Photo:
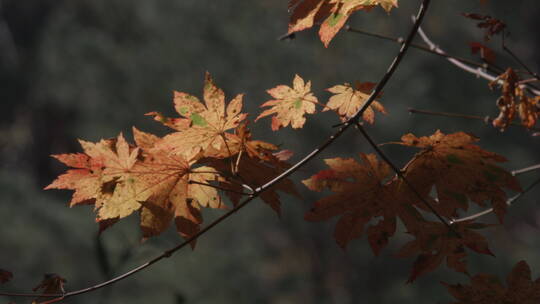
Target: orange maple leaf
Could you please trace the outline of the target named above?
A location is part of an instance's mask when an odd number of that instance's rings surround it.
[[[169,226],[171,219],[175,219],[177,231],[184,237],[192,236],[199,230],[202,219],[200,212],[200,207],[221,208],[226,208],[215,188],[205,185],[211,182],[218,182],[222,180],[218,172],[213,168],[205,166],[193,168],[193,161],[188,161],[183,155],[173,154],[168,151],[160,149],[156,144],[160,139],[153,135],[138,130],[133,128],[136,144],[143,149],[142,156],[143,160],[135,173],[144,185],[144,190],[151,193],[145,201],[141,202],[143,208],[141,212],[141,226],[144,237],[148,237],[160,234]]]
[[[102,140],[97,143],[80,141],[85,153],[57,155],[53,156],[74,169],[70,169],[45,189],[66,189],[75,190],[71,205],[86,203],[94,204],[97,211],[97,220],[100,224],[100,230],[106,229],[119,219],[141,210],[141,227],[145,238],[161,233],[170,225],[171,219],[175,220],[177,230],[183,237],[188,237],[197,232],[202,221],[200,207],[225,208],[216,190],[206,184],[223,181],[216,169],[205,166],[193,167],[194,160],[187,160],[182,154],[174,154],[159,148],[157,144],[161,141],[159,137],[133,129],[137,147],[130,146],[121,134],[115,140]]]
[[[441,215],[449,218],[457,216],[457,209],[468,210],[468,199],[484,207],[486,200],[490,202],[501,223],[506,211],[507,195],[503,189],[507,188],[516,191],[522,191],[517,179],[501,167],[497,166],[497,162],[505,162],[505,158],[495,153],[484,150],[474,144],[479,139],[471,135],[461,132],[446,135],[438,130],[430,137],[417,137],[412,134],[404,135],[397,144],[423,149],[409,163],[405,168],[404,175],[419,191],[428,193],[434,185],[438,197],[433,206]],[[417,207],[426,208],[421,203]]]
[[[304,116],[306,113],[311,114],[315,113],[316,109],[317,98],[311,93],[311,83],[309,80],[306,84],[300,76],[295,75],[292,88],[285,85],[280,85],[266,91],[275,99],[264,102],[260,107],[272,107],[264,111],[257,117],[255,121],[261,118],[274,114],[277,114],[272,117],[272,130],[276,131],[281,127],[285,127],[290,124],[293,128],[302,128],[306,120]]]
[[[213,157],[213,153],[218,154],[223,154],[223,150],[227,152],[227,133],[226,131],[237,127],[240,122],[246,118],[247,114],[241,113],[243,94],[237,95],[225,108],[225,97],[223,91],[215,86],[209,74],[206,72],[203,94],[205,104],[202,104],[197,97],[181,92],[175,92],[174,101],[176,111],[182,116],[189,120],[190,126],[186,128],[184,120],[172,120],[155,116],[166,125],[167,125],[180,131],[165,136],[159,143],[161,149],[170,151],[177,154],[183,154],[189,159],[197,156],[199,152],[204,151],[204,156]]]
[[[396,217],[401,213],[406,214],[402,203],[404,199],[396,196],[395,189],[388,180],[393,175],[390,167],[384,162],[379,162],[374,154],[360,154],[363,163],[359,163],[354,159],[350,158],[346,159],[340,158],[325,159],[325,163],[331,168],[320,172],[308,179],[302,181],[310,190],[321,191],[327,188],[335,193],[317,201],[309,212],[304,216],[307,221],[323,221],[335,216],[340,216],[335,229],[334,236],[337,242],[341,247],[345,248],[351,240],[361,237],[364,232],[364,227],[374,218],[383,217],[378,222],[367,229],[368,239],[375,254],[379,253],[382,248],[388,243],[388,239],[395,233],[396,225]]]
[[[532,281],[530,268],[526,262],[522,260],[516,264],[511,272],[506,279],[508,287],[504,287],[497,276],[488,274],[478,274],[471,278],[471,285],[464,285],[460,284],[452,285],[443,282],[442,284],[445,285],[450,293],[459,302],[452,302],[455,304],[478,303],[501,304],[533,304],[540,303],[540,277]]]
[[[352,117],[366,102],[375,84],[376,83],[367,82],[363,83],[357,83],[355,89],[348,83],[341,85],[336,85],[326,90],[336,95],[330,97],[330,98],[323,111],[336,110],[342,121],[345,121]],[[386,115],[386,111],[381,103],[376,100],[375,99],[362,115],[363,120],[371,124],[374,123],[375,114],[374,110],[375,110]]]
[[[143,190],[139,181],[133,174],[133,169],[137,162],[139,149],[130,147],[121,133],[116,140],[101,140],[98,144],[79,140],[85,153],[54,155],[52,156],[69,166],[77,169],[71,169],[50,184],[44,189],[66,189],[75,190],[70,204],[71,206],[81,203],[93,203],[98,211],[98,220],[126,217],[141,207],[139,201],[144,201],[149,193]]]
[[[415,236],[415,239],[404,245],[398,254],[399,257],[410,257],[418,254],[413,266],[410,277],[407,282],[412,282],[419,276],[423,274],[434,270],[445,261],[448,267],[462,273],[468,274],[465,258],[466,254],[465,248],[468,248],[476,252],[489,255],[493,255],[489,249],[486,238],[473,230],[488,227],[489,225],[474,223],[470,221],[464,221],[452,225],[452,227],[459,235],[450,231],[447,226],[439,222],[424,222],[414,228],[414,230],[407,232]]]
[[[298,0],[293,0],[289,2],[289,8],[292,12],[289,23],[289,34],[310,28],[316,23],[321,23],[319,34],[321,40],[326,47],[343,26],[349,17],[353,13],[360,10],[369,10],[375,6],[381,5],[388,13],[393,7],[397,7],[397,0],[305,0],[301,2]]]

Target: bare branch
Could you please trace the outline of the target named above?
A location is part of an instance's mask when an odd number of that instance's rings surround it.
[[[500,73],[504,72],[501,68],[482,62],[478,62],[465,58],[452,55],[445,53],[441,53],[429,47],[424,46],[419,44],[411,43],[410,47],[430,53],[445,58],[452,58],[472,66],[492,71],[492,72],[500,74]],[[345,28],[348,32],[355,33],[390,41],[391,41],[401,44],[405,41],[401,37],[397,38],[375,33],[370,32],[359,29],[346,25]]]
[[[524,173],[529,172],[531,171],[540,169],[540,164],[537,164],[535,165],[521,169],[515,170],[510,173],[515,176]]]
[[[448,57],[447,60],[459,68],[475,75],[490,81],[494,81],[497,80],[497,76],[493,75],[481,68],[475,68],[471,66],[466,64],[461,61],[454,58]],[[446,54],[446,52],[444,51],[431,41],[425,33],[420,27],[418,33],[427,45],[434,51],[440,54]],[[533,88],[527,84],[522,84],[521,87],[525,88],[535,95],[540,96],[540,90]]]
[[[520,65],[533,77],[537,80],[540,80],[540,78],[538,74],[533,71],[508,47],[507,48],[504,32],[502,34],[502,44],[503,50],[507,52],[516,62]]]
[[[480,116],[463,114],[455,113],[443,112],[439,112],[426,110],[422,110],[410,108],[409,107],[408,112],[414,114],[420,114],[436,116],[451,117],[471,119],[476,120],[480,120],[487,124],[493,122],[492,118],[488,116]],[[517,126],[523,126],[519,123],[515,122],[511,122],[510,125]],[[533,128],[535,127],[528,129],[532,131],[539,132],[540,128]]]

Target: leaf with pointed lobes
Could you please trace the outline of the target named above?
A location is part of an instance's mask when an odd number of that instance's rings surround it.
[[[40,283],[40,284],[33,288],[33,292],[40,290],[41,290],[42,293],[47,294],[61,294],[65,293],[64,286],[66,282],[66,280],[57,274],[53,273],[47,273],[49,274],[45,274],[43,279]]]
[[[373,251],[376,256],[386,245],[390,237],[396,232],[396,217],[400,217],[404,222],[411,223],[407,205],[410,204],[401,191],[395,187],[395,180],[390,178],[394,175],[389,166],[384,162],[379,161],[374,154],[360,154],[361,163],[352,158],[333,158],[324,160],[330,169],[321,171],[310,178],[302,181],[311,191],[322,191],[327,188],[334,193],[317,201],[309,212],[305,213],[305,219],[309,221],[324,221],[336,216],[340,217],[336,225],[334,236],[338,245],[345,248],[351,240],[359,238],[363,235],[366,225],[375,220],[377,222],[367,228],[367,237]]]
[[[319,36],[326,48],[332,39],[343,26],[349,17],[355,12],[361,10],[369,11],[376,6],[380,6],[388,12],[393,8],[397,6],[397,0],[302,0],[290,0],[288,7],[289,11],[293,10],[289,21],[289,34],[310,28],[316,24],[320,24]]]
[[[182,154],[189,159],[196,157],[201,153],[203,157],[214,157],[214,154],[221,154],[228,153],[227,144],[227,138],[232,133],[227,133],[226,131],[236,128],[240,122],[246,118],[247,114],[241,113],[243,101],[243,94],[239,94],[226,105],[224,92],[215,85],[209,73],[206,73],[203,94],[204,104],[200,102],[197,97],[181,92],[175,92],[174,101],[176,111],[183,117],[179,119],[180,123],[176,120],[166,119],[164,124],[174,127],[179,124],[178,131],[166,136],[160,141],[159,145],[161,149],[170,151],[176,154]],[[185,128],[183,119],[188,119],[190,123],[189,127]]]
[[[458,272],[464,273],[468,275],[466,260],[467,253],[464,248],[468,248],[476,252],[488,255],[493,255],[489,249],[486,238],[473,230],[485,228],[491,226],[467,221],[457,223],[452,226],[459,236],[442,223],[438,222],[426,222],[418,226],[412,231],[407,231],[416,238],[404,245],[398,253],[398,257],[408,257],[417,255],[414,265],[407,283],[411,283],[419,276],[434,270],[445,261],[448,267]]]
[[[9,271],[2,269],[0,269],[0,284],[3,284],[9,281],[13,278],[13,274]]]
[[[469,205],[469,199],[483,208],[489,201],[501,223],[505,217],[507,196],[504,189],[520,192],[521,188],[516,178],[503,168],[499,167],[497,163],[506,161],[505,158],[495,153],[484,150],[476,145],[478,138],[463,132],[459,132],[447,135],[438,130],[433,135],[420,137],[410,134],[404,135],[401,142],[393,143],[422,149],[407,165],[404,170],[404,174],[410,183],[415,186],[417,190],[423,193],[429,193],[434,186],[437,200],[433,200],[433,206],[440,215],[449,218],[456,217],[458,209],[467,210]],[[417,207],[429,211],[424,204],[416,203]]]
[[[376,84],[371,82],[365,82],[363,83],[357,82],[354,88],[348,83],[341,85],[336,85],[326,90],[334,94],[330,99],[323,110],[324,111],[332,110],[336,111],[342,121],[346,121],[352,117],[364,106]],[[375,99],[362,115],[362,119],[370,124],[374,124],[375,115],[375,111],[385,114],[387,113],[383,105]]]
[[[275,114],[272,118],[272,123],[271,127],[274,132],[282,127],[286,127],[290,124],[295,129],[303,127],[306,121],[305,114],[311,114],[315,113],[318,101],[311,91],[311,81],[305,82],[300,76],[295,75],[293,82],[293,88],[282,84],[266,91],[275,99],[264,102],[260,107],[272,107],[262,112],[255,120],[256,121],[261,118]]]
[[[506,279],[507,287],[504,287],[497,276],[489,274],[477,274],[470,279],[470,285],[464,284],[458,284],[452,285],[441,281],[441,283],[446,286],[449,292],[457,301],[451,303],[456,304],[481,303],[492,304],[533,304],[540,303],[540,277],[532,282],[530,266],[523,260],[516,264]]]
[[[98,220],[126,217],[141,207],[139,201],[144,201],[149,193],[142,188],[138,178],[134,175],[138,162],[139,148],[131,147],[125,140],[121,133],[115,140],[101,140],[98,144],[79,140],[85,153],[54,155],[52,156],[74,169],[70,169],[64,174],[60,176],[44,189],[66,189],[75,190],[70,205],[72,206],[83,203],[94,204],[98,214]]]
[[[183,155],[172,154],[168,151],[160,149],[158,144],[160,140],[157,136],[134,129],[133,132],[137,145],[142,148],[140,168],[137,175],[146,190],[150,193],[146,200],[142,201],[141,220],[141,228],[143,232],[143,237],[147,238],[160,234],[168,228],[173,219],[178,233],[185,238],[189,238],[199,231],[202,222],[201,207],[216,208],[226,208],[217,191],[211,184],[224,180],[215,169],[207,166],[194,167],[194,162],[186,160]]]

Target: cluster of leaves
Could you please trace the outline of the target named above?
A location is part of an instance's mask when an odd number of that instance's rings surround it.
[[[484,254],[491,254],[488,248],[486,238],[474,231],[489,225],[464,221],[452,225],[453,231],[439,221],[431,221],[422,215],[422,211],[430,212],[426,202],[440,215],[449,220],[457,216],[459,210],[467,211],[470,201],[482,206],[489,201],[502,223],[506,209],[506,196],[504,188],[520,191],[520,187],[513,176],[498,166],[497,162],[506,161],[502,156],[483,150],[474,144],[478,139],[468,134],[462,132],[446,135],[439,131],[428,137],[417,137],[412,134],[404,135],[397,144],[421,149],[402,170],[404,179],[394,175],[389,165],[378,160],[375,155],[360,154],[361,163],[351,158],[346,159],[336,158],[324,160],[329,168],[318,173],[303,182],[310,190],[319,191],[327,189],[335,193],[316,202],[313,208],[306,215],[306,219],[312,221],[322,221],[339,215],[334,235],[338,244],[344,248],[353,239],[361,237],[365,233],[373,251],[377,256],[396,231],[396,220],[400,219],[414,240],[404,245],[398,255],[404,257],[417,256],[409,281],[413,281],[417,276],[432,270],[445,261],[449,267],[459,272],[468,273],[465,262],[466,253],[465,248]],[[405,181],[413,185],[413,191]]]
[[[501,87],[501,96],[497,101],[497,106],[500,111],[499,115],[493,122],[493,126],[502,130],[508,127],[518,115],[522,125],[529,129],[533,128],[537,123],[540,113],[540,97],[529,93],[525,90],[521,84],[522,79],[514,69],[509,67],[494,80],[489,85],[492,90],[496,87]],[[478,22],[477,27],[484,30],[484,42],[488,42],[496,35],[502,35],[502,39],[503,49],[506,49],[504,42],[505,31],[507,27],[505,23],[500,20],[487,15],[476,14],[472,13],[467,13],[462,15]],[[470,46],[473,54],[478,54],[483,61],[489,66],[495,64],[496,58],[495,52],[491,48],[480,42],[471,42]]]
[[[520,86],[521,79],[512,68],[508,68],[505,72],[497,77],[498,78],[489,84],[491,88],[494,88],[500,86],[502,94],[497,101],[497,105],[500,111],[499,115],[493,122],[493,126],[503,130],[513,121],[517,114],[521,120],[521,124],[525,127],[529,129],[535,126],[540,116],[540,96],[532,96],[526,92],[526,90]]]
[[[175,131],[161,138],[133,128],[135,145],[130,145],[121,134],[116,138],[93,143],[80,141],[85,153],[55,155],[54,157],[72,168],[45,189],[75,189],[70,205],[94,204],[102,230],[134,212],[140,212],[140,223],[144,238],[161,234],[174,219],[178,232],[184,237],[190,237],[199,231],[202,222],[201,207],[226,208],[218,189],[224,190],[234,204],[288,167],[273,144],[252,139],[242,108],[242,95],[238,95],[226,105],[223,91],[217,88],[207,73],[203,92],[205,104],[187,93],[175,92],[174,103],[180,118],[169,118],[157,112],[147,113]],[[398,256],[417,256],[409,281],[424,273],[431,271],[446,260],[446,264],[457,271],[467,273],[465,248],[484,254],[490,254],[485,238],[473,230],[487,227],[483,224],[464,222],[453,225],[454,233],[449,233],[448,227],[437,221],[431,221],[422,214],[431,211],[426,204],[446,219],[456,218],[459,210],[468,211],[469,200],[481,206],[489,202],[502,223],[505,214],[507,197],[504,189],[521,190],[514,177],[496,164],[506,160],[501,156],[481,149],[474,143],[479,139],[462,132],[446,135],[439,131],[428,137],[417,137],[412,134],[404,135],[398,145],[421,149],[401,171],[412,188],[393,172],[388,164],[378,160],[375,155],[360,154],[361,160],[337,158],[325,160],[329,168],[302,182],[310,189],[316,191],[331,190],[334,194],[319,200],[306,215],[306,221],[320,221],[339,216],[335,234],[336,242],[343,247],[363,234],[367,225],[368,240],[375,254],[379,254],[396,232],[398,218],[415,239],[404,245]],[[267,91],[274,98],[261,105],[267,108],[255,120],[271,115],[273,131],[291,125],[294,129],[303,127],[306,120],[305,114],[313,114],[319,102],[311,91],[311,83],[296,75],[292,87],[280,85]],[[344,121],[354,115],[365,102],[374,83],[357,83],[354,87],[347,83],[327,89],[332,94],[322,111],[333,110]],[[260,196],[263,200],[279,213],[280,203],[277,191],[297,195],[291,180],[285,180]],[[376,100],[364,114],[364,121],[374,123],[374,110],[385,113],[384,107]]]
[[[201,208],[227,208],[217,190],[224,189],[233,203],[237,204],[245,188],[251,191],[281,172],[288,165],[273,154],[279,148],[272,144],[252,139],[242,108],[243,95],[237,95],[226,106],[224,92],[215,85],[207,73],[203,90],[204,104],[196,97],[182,92],[174,92],[174,103],[176,111],[180,114],[180,118],[168,118],[157,112],[147,113],[174,131],[162,138],[133,128],[135,145],[129,144],[121,134],[115,139],[102,140],[96,143],[79,141],[85,153],[53,155],[60,161],[72,168],[49,185],[45,189],[66,189],[75,190],[70,205],[93,204],[97,213],[96,221],[100,223],[102,230],[134,212],[139,212],[141,229],[145,238],[160,234],[174,221],[178,232],[185,237],[190,237],[198,231],[202,222]],[[279,213],[280,209],[278,191],[296,195],[294,185],[288,179],[264,193],[261,198]]]

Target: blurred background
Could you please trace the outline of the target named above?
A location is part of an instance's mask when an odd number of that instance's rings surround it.
[[[93,141],[116,136],[120,132],[131,138],[131,127],[163,135],[167,130],[143,114],[156,110],[176,117],[172,104],[173,89],[201,96],[205,70],[211,73],[217,85],[225,90],[228,99],[238,93],[246,93],[245,107],[253,120],[260,111],[257,107],[269,98],[265,90],[280,84],[290,84],[295,73],[312,82],[314,94],[324,103],[330,95],[324,89],[343,82],[378,81],[398,49],[395,43],[341,31],[326,50],[313,30],[298,33],[293,40],[277,41],[286,32],[288,17],[286,1],[94,0],[0,0],[0,190],[0,267],[14,272],[14,280],[0,287],[2,291],[29,291],[40,282],[44,273],[57,273],[67,279],[66,290],[73,290],[100,282],[140,264],[182,240],[172,231],[141,244],[136,215],[124,220],[98,237],[92,207],[67,208],[71,191],[42,191],[65,168],[48,155],[80,151],[77,138]],[[336,245],[332,236],[335,222],[313,223],[303,221],[303,214],[319,196],[309,192],[298,182],[324,167],[322,157],[352,157],[359,152],[373,152],[358,134],[351,132],[293,177],[304,199],[283,195],[281,219],[267,206],[257,201],[201,238],[195,250],[185,250],[112,287],[69,299],[68,303],[395,303],[445,303],[451,300],[440,281],[468,283],[467,277],[442,267],[418,279],[414,284],[405,284],[414,260],[394,258],[394,254],[409,238],[401,232],[378,257],[374,257],[365,239],[353,241],[346,252]],[[511,170],[540,163],[540,139],[515,126],[502,133],[478,121],[407,114],[408,107],[495,117],[497,93],[489,90],[486,81],[457,69],[439,57],[412,49],[384,92],[382,101],[390,114],[378,117],[368,129],[377,142],[396,141],[403,134],[431,135],[437,128],[445,132],[470,131],[481,138],[481,147],[503,154],[511,161],[503,165]],[[536,0],[486,2],[464,1],[434,1],[423,26],[432,39],[449,53],[472,58],[467,43],[482,40],[482,31],[459,13],[474,12],[491,15],[506,22],[511,33],[508,43],[514,52],[535,71],[540,71],[540,4]],[[470,273],[491,272],[503,278],[517,261],[527,259],[535,278],[540,274],[540,241],[537,236],[540,223],[539,189],[530,192],[510,209],[505,224],[485,231],[496,257],[469,255]],[[269,119],[263,119],[254,126],[254,136],[295,151],[294,163],[332,133],[337,120],[333,115],[322,114],[310,119],[303,130],[271,132]],[[419,1],[400,1],[400,7],[388,15],[382,10],[354,14],[349,23],[357,28],[394,37],[405,36]],[[386,145],[384,149],[401,166],[414,151]],[[491,43],[504,64],[517,65],[501,52],[498,38]],[[538,171],[519,176],[525,186],[540,176]],[[205,212],[206,224],[220,212]],[[496,223],[494,216],[487,216],[486,221]],[[25,304],[29,299],[10,299]]]

